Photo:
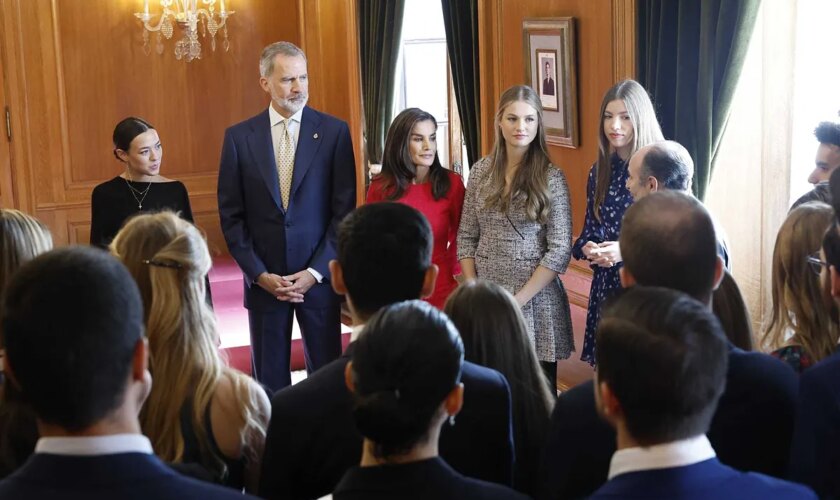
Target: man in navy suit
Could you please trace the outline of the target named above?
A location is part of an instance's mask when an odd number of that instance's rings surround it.
[[[726,382],[728,343],[719,323],[707,306],[681,292],[666,288],[635,286],[626,291],[604,311],[596,333],[596,355],[598,362],[595,383],[595,396],[598,412],[616,431],[618,449],[612,456],[607,483],[591,495],[592,499],[623,498],[700,499],[732,498],[812,499],[817,497],[805,487],[760,474],[740,472],[720,463],[706,434]]]
[[[687,293],[704,304],[710,305],[712,294],[723,274],[723,261],[718,255],[714,226],[708,213],[700,202],[688,194],[667,190],[648,195],[633,204],[625,213],[619,242],[625,264],[620,273],[625,288],[636,284],[665,287]],[[765,354],[744,351],[728,344],[729,367],[726,378],[726,387],[712,420],[708,436],[721,462],[736,469],[759,472],[777,477],[786,476],[797,392],[797,377],[789,366]],[[586,382],[559,396],[553,413],[540,475],[541,483],[539,498],[575,498],[589,495],[606,481],[610,458],[615,449],[615,435],[611,428],[597,418],[592,382]]]
[[[260,61],[260,85],[271,97],[271,103],[266,111],[226,130],[221,156],[218,186],[218,203],[222,229],[230,252],[243,272],[245,289],[245,306],[248,310],[253,366],[256,378],[274,391],[290,385],[290,351],[293,315],[297,317],[303,338],[307,370],[311,373],[338,357],[341,351],[339,298],[329,286],[328,262],[335,257],[336,226],[355,206],[355,161],[347,123],[306,106],[308,95],[307,59],[301,49],[288,42],[277,42],[263,49]]]
[[[790,478],[810,486],[823,498],[840,498],[840,352],[836,352],[803,373],[800,379],[800,388],[790,460]],[[831,296],[826,298],[825,307],[837,308],[840,303],[840,229],[834,224],[825,233],[820,258],[822,266],[821,279],[825,281]],[[840,179],[840,168],[831,175],[832,188],[836,187]]]
[[[240,492],[180,476],[155,457],[150,441],[142,435],[137,415],[151,388],[151,377],[147,368],[148,350],[144,332],[143,306],[137,286],[124,266],[105,252],[90,248],[68,247],[45,254],[22,266],[6,290],[0,327],[4,333],[6,349],[6,371],[36,414],[40,436],[33,456],[18,470],[0,483],[0,498],[17,499],[242,499]]]
[[[272,416],[266,438],[259,493],[264,498],[303,499],[318,498],[333,491],[348,468],[359,464],[362,451],[362,438],[356,429],[352,415],[352,398],[345,385],[344,371],[354,347],[352,342],[343,356],[294,386],[279,391],[272,400]],[[346,297],[354,321],[353,340],[359,335],[366,320],[385,305],[430,295],[439,269],[431,261],[432,235],[428,220],[415,209],[399,203],[378,203],[360,207],[343,221],[339,230],[337,259],[330,263],[333,287]],[[469,477],[510,485],[512,480],[513,452],[510,391],[506,379],[494,370],[464,361],[462,376],[465,394],[463,407],[454,426],[444,425],[439,445],[440,456],[457,471]]]

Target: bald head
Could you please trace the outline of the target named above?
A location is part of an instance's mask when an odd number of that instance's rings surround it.
[[[695,197],[676,191],[661,191],[646,196],[629,207],[624,216],[619,240],[624,264],[622,271],[623,283],[665,287],[684,292],[705,303],[709,303],[713,289],[719,278],[722,266],[718,261],[715,231],[711,218],[703,205]]]
[[[631,158],[628,166],[629,174],[626,185],[636,201],[653,192],[664,190],[672,190],[684,192],[690,192],[694,170],[694,163],[688,151],[680,144],[674,141],[660,141],[648,145],[638,150]]]

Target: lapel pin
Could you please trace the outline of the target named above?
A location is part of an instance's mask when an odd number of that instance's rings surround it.
[[[318,139],[318,137],[319,137],[317,133],[316,132],[313,136],[313,139]]]

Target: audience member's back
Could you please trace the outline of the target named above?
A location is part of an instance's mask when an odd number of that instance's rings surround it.
[[[333,492],[334,500],[390,500],[396,498],[408,500],[517,499],[527,497],[500,485],[466,477],[452,469],[439,455],[437,446],[441,429],[447,420],[451,426],[463,405],[464,387],[460,382],[464,354],[464,346],[456,328],[445,314],[426,303],[415,300],[387,306],[372,317],[357,341],[351,362],[346,366],[345,381],[354,401],[352,416],[360,433],[364,436],[361,464],[349,469]]]
[[[21,400],[19,389],[3,376],[2,381],[2,395],[0,399],[0,478],[6,477],[24,463],[34,450],[38,437],[35,415],[30,406]],[[14,272],[24,263],[52,248],[52,237],[45,225],[33,217],[14,209],[0,209],[0,305],[4,295],[4,291]]]
[[[798,374],[833,353],[837,345],[840,329],[823,301],[823,288],[820,282],[819,265],[816,274],[809,260],[819,251],[825,231],[834,220],[834,210],[823,202],[807,202],[791,210],[779,230],[774,248],[772,264],[772,307],[763,338],[764,347],[774,356],[788,363]]]
[[[151,377],[147,369],[148,353],[143,333],[143,317],[141,299],[137,288],[124,266],[106,253],[92,248],[72,247],[47,253],[25,264],[9,284],[3,306],[1,324],[7,347],[7,369],[38,416],[41,435],[34,454],[26,464],[0,483],[0,498],[51,499],[96,499],[100,498],[157,499],[225,499],[244,498],[236,492],[179,476],[153,455],[150,441],[141,434],[137,415],[151,385]]]
[[[840,498],[840,352],[836,352],[804,372],[801,377],[795,428],[790,460],[791,478],[809,485],[823,498]],[[837,307],[840,301],[840,229],[834,224],[824,235],[820,259],[824,262],[821,276],[831,297],[826,297],[826,302],[834,306],[833,314],[837,313]],[[840,175],[835,176],[840,170],[836,170],[831,177],[832,182]]]
[[[515,298],[502,287],[494,283],[479,280],[465,283],[458,287],[447,300],[444,310],[458,329],[464,342],[465,360],[498,370],[507,378],[511,386],[515,451],[514,486],[517,490],[530,495],[536,494],[538,467],[548,429],[549,419],[556,397],[542,371],[533,345],[529,339],[527,327]]]
[[[144,434],[149,437],[158,456],[184,473],[237,489],[255,493],[258,487],[260,463],[269,416],[270,403],[264,389],[250,377],[228,366],[220,356],[215,317],[206,302],[205,277],[213,264],[204,237],[193,224],[168,211],[158,213],[138,215],[130,219],[115,237],[109,248],[124,264],[136,281],[143,299],[151,358],[150,365],[156,381],[140,414],[140,421]]]
[[[650,195],[631,206],[625,215],[620,240],[625,265],[621,272],[624,286],[635,284],[666,287],[684,292],[706,304],[710,304],[712,291],[724,270],[717,255],[713,223],[699,201],[685,194],[666,191]],[[797,385],[796,375],[789,367],[765,354],[744,351],[730,345],[726,389],[720,400],[708,436],[721,462],[740,470],[760,472],[782,478],[786,473],[793,424]],[[545,498],[571,497],[589,494],[606,480],[610,454],[615,450],[610,429],[596,418],[592,382],[575,388],[560,397],[555,408],[541,471],[542,487],[540,497]]]
[[[753,337],[752,320],[739,287],[733,276],[728,271],[724,271],[720,284],[713,294],[712,305],[713,312],[719,320],[729,341],[735,346],[745,351],[753,351]]]
[[[720,462],[709,440],[705,435],[725,385],[728,343],[719,323],[707,306],[680,292],[665,288],[638,285],[628,290],[604,310],[597,332],[596,353],[599,364],[595,382],[596,402],[599,415],[616,429],[618,450],[613,454],[609,469],[609,480],[592,495],[593,499],[688,499],[736,498],[813,499],[814,495],[805,487],[756,473],[741,472]]]
[[[355,347],[352,342],[342,357],[317,371],[304,381],[276,393],[272,400],[272,416],[267,435],[259,495],[269,498],[305,499],[320,497],[332,491],[347,469],[358,463],[361,453],[362,439],[351,418],[353,401],[344,384],[344,369]],[[426,218],[413,208],[397,203],[379,203],[361,207],[346,217],[338,231],[338,260],[330,262],[331,282],[337,293],[345,295],[354,323],[353,341],[367,320],[382,307],[398,302],[427,296],[434,288],[437,267],[431,264],[432,234]],[[464,362],[462,378],[465,388],[465,403],[454,427],[446,426],[441,434],[440,456],[458,472],[467,476],[510,485],[512,478],[513,454],[510,393],[506,380],[497,371]]]

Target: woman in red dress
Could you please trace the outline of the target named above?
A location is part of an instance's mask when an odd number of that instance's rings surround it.
[[[367,202],[394,201],[412,206],[425,215],[431,225],[434,237],[432,262],[440,268],[434,291],[426,300],[433,305],[442,309],[447,297],[457,286],[456,275],[460,274],[460,266],[457,260],[456,239],[464,198],[465,189],[460,176],[444,168],[441,164],[438,156],[436,139],[437,123],[432,115],[417,108],[410,108],[401,112],[393,121],[388,131],[384,147],[381,173],[372,180],[367,196]]]

